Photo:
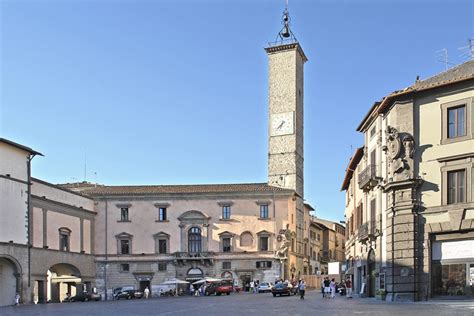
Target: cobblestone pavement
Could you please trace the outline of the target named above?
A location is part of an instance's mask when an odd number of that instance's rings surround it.
[[[369,299],[348,299],[341,297],[333,299],[322,299],[319,292],[309,291],[304,301],[295,296],[289,297],[274,297],[270,294],[259,294],[255,295],[246,293],[215,297],[175,297],[144,300],[132,300],[74,303],[50,304],[0,308],[0,315],[59,315],[63,316],[76,315],[86,316],[99,315],[184,315],[188,316],[201,315],[275,315],[279,314],[286,315],[332,315],[414,315],[418,316],[427,315],[474,315],[474,301],[435,301],[412,303],[390,303]]]

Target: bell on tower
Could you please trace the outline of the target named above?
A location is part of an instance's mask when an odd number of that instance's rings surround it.
[[[276,38],[275,43],[292,43],[297,42],[297,40],[295,36],[291,30],[290,25],[291,20],[288,9],[288,1],[286,1],[286,4],[285,9],[282,16],[282,24],[283,26],[279,33],[278,33]]]

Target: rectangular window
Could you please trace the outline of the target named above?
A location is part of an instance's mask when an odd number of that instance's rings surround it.
[[[63,251],[69,251],[69,235],[67,234],[61,234],[60,237],[61,242],[60,249]]]
[[[231,207],[228,205],[222,207],[222,219],[230,219],[231,215]]]
[[[121,208],[121,221],[129,221],[129,209],[125,207],[123,208]]]
[[[231,238],[229,237],[224,237],[226,238],[222,238],[223,250],[223,252],[230,252],[231,250]]]
[[[158,248],[160,249],[158,249],[160,254],[166,254],[167,252],[167,240],[165,239],[162,239],[158,240]]]
[[[448,125],[447,123],[448,130],[447,132],[448,138],[453,138],[463,136],[465,136],[466,132],[466,124],[465,115],[466,105],[450,108],[448,110]]]
[[[130,241],[128,240],[120,240],[120,246],[121,254],[130,254]]]
[[[222,269],[227,270],[231,269],[231,262],[222,262]]]
[[[260,251],[268,251],[269,249],[269,237],[265,236],[266,237],[260,237]]]
[[[268,205],[264,204],[262,205],[260,205],[260,218],[264,219],[268,219],[269,217],[268,209]]]
[[[163,207],[160,207],[159,210],[159,219],[157,220],[162,221],[166,221],[167,219],[167,208]]]
[[[271,268],[272,266],[272,262],[270,261],[257,261],[256,264],[256,268]]]
[[[370,158],[370,164],[372,165],[376,165],[376,151],[375,149],[371,151]]]
[[[159,262],[158,265],[158,270],[161,271],[166,271],[167,269],[167,263],[165,262]]]
[[[465,200],[465,170],[458,170],[456,171],[449,171],[447,174],[447,204],[463,203]]]
[[[120,267],[120,271],[123,272],[129,272],[130,268],[129,269],[129,264],[121,264]]]
[[[375,136],[376,132],[376,126],[374,126],[370,131],[370,138],[373,138]]]

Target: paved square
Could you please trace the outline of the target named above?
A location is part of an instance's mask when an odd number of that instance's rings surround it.
[[[180,297],[162,298],[146,300],[131,300],[78,303],[64,303],[0,308],[0,315],[4,316],[11,315],[85,315],[89,316],[96,315],[224,315],[312,315],[406,315],[474,315],[474,301],[435,301],[415,303],[389,303],[368,299],[348,299],[341,297],[334,299],[322,299],[319,292],[309,291],[305,300],[300,300],[298,296],[273,298],[271,294],[260,294],[256,295],[244,293],[217,297]]]

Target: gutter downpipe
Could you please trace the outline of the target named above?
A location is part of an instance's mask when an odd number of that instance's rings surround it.
[[[394,240],[394,226],[395,220],[394,222],[395,212],[395,190],[392,190],[392,208],[391,206],[392,215],[391,224],[392,228],[391,237],[392,251],[391,262],[392,260],[391,268],[392,294],[392,302],[394,298],[394,283],[395,285],[394,278]]]
[[[108,300],[107,283],[107,275],[108,255],[108,202],[106,197],[104,198],[105,202],[105,250],[105,256],[104,275],[104,280],[105,294],[105,298],[106,302]]]
[[[27,236],[28,252],[28,287],[31,287],[31,256],[32,238],[31,234],[32,232],[31,215],[32,211],[31,204],[31,190],[32,186],[31,179],[31,163],[32,159],[37,155],[33,154],[32,154],[28,157],[27,162],[27,217],[27,226],[28,232]]]

